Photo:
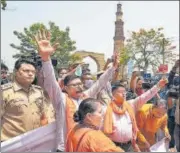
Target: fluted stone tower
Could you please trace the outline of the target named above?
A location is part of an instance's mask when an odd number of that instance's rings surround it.
[[[124,23],[122,19],[123,14],[122,9],[122,4],[119,2],[117,5],[116,19],[115,24],[115,29],[114,44],[114,51],[118,51],[120,54],[121,57],[121,54],[123,50],[122,50],[124,46],[124,39],[125,41],[124,32]],[[120,68],[120,72],[119,79],[123,79],[126,78],[127,74],[126,66],[123,66],[123,64]]]

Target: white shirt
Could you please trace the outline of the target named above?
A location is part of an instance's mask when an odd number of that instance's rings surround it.
[[[113,120],[114,128],[113,126],[114,132],[108,137],[113,141],[123,143],[125,143],[132,140],[132,134],[133,136],[132,129],[132,123],[128,112],[124,112],[126,113],[122,115],[119,115],[113,112]],[[140,96],[134,99],[127,101],[131,106],[133,109],[135,114],[148,100],[149,100],[159,91],[158,87],[155,85],[154,87],[144,93]],[[108,106],[103,106],[103,110],[104,114],[105,114],[107,107]]]
[[[114,132],[111,136],[110,134],[111,141],[112,140],[115,142],[119,142],[124,143],[129,141],[132,140],[132,123],[128,112],[124,112],[126,113],[123,115],[118,115],[114,113],[113,114],[114,128],[113,126]]]

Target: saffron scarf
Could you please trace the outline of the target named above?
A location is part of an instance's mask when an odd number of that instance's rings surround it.
[[[74,120],[73,118],[74,114],[77,110],[76,106],[71,97],[69,97],[66,93],[66,124],[67,132],[66,136],[72,128],[77,124]],[[86,99],[88,97],[85,95],[83,95],[82,99]]]
[[[132,145],[136,150],[137,143],[136,145],[137,134],[139,130],[138,129],[136,122],[135,114],[132,107],[125,101],[122,105],[122,107],[121,108],[117,106],[116,101],[115,103],[114,101],[110,103],[107,107],[107,108],[104,120],[104,129],[103,129],[105,134],[109,135],[113,133],[113,111],[116,114],[121,115],[125,114],[126,110],[129,114],[130,118],[132,122],[133,139],[130,141],[132,141]]]

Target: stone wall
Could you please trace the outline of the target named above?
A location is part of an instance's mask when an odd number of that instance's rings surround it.
[[[103,53],[99,53],[84,51],[78,51],[73,54],[75,54],[80,56],[81,58],[82,56],[82,60],[83,59],[87,57],[90,57],[96,62],[98,71],[102,70],[104,68],[105,62],[105,57]]]

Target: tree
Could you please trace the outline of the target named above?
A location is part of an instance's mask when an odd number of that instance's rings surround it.
[[[7,5],[6,0],[1,0],[1,9],[4,10],[6,9]]]
[[[126,67],[128,62],[130,58],[130,54],[129,51],[125,45],[123,48],[119,49],[120,56],[119,60],[120,70],[119,68],[121,76],[119,76],[120,78],[125,79],[127,76],[124,75],[125,71],[126,73]]]
[[[37,54],[37,48],[34,38],[33,40],[33,35],[38,34],[36,33],[40,30],[48,30],[51,34],[51,43],[53,44],[58,42],[60,45],[56,52],[51,57],[57,59],[58,63],[58,67],[68,65],[78,60],[81,60],[80,56],[76,56],[72,54],[72,50],[73,51],[76,49],[75,44],[76,42],[72,40],[71,39],[69,34],[70,30],[68,27],[65,30],[65,31],[59,29],[59,27],[52,22],[49,22],[49,30],[44,24],[40,23],[37,23],[33,24],[28,28],[24,28],[24,33],[20,32],[14,31],[14,35],[21,41],[20,45],[10,44],[10,46],[18,50],[19,52],[14,55],[13,54],[13,58],[18,58],[22,56],[30,56],[34,50]]]
[[[130,58],[130,54],[128,48],[127,50],[126,46],[122,49],[121,53],[119,61],[120,59],[120,65],[127,65],[128,62]]]
[[[164,51],[168,49],[171,44],[170,40],[166,38],[165,37],[162,31],[163,31],[163,28],[160,28],[156,29],[151,29],[149,30],[141,29],[137,32],[131,32],[131,36],[130,39],[127,40],[127,44],[126,46],[131,58],[135,61],[135,67],[136,65],[139,69],[143,69],[144,72],[147,72],[147,69],[150,67],[148,66],[152,66],[153,69],[157,69],[157,68],[161,63],[162,65],[163,53],[166,60],[167,58],[168,60],[170,53],[171,52],[166,52]]]

